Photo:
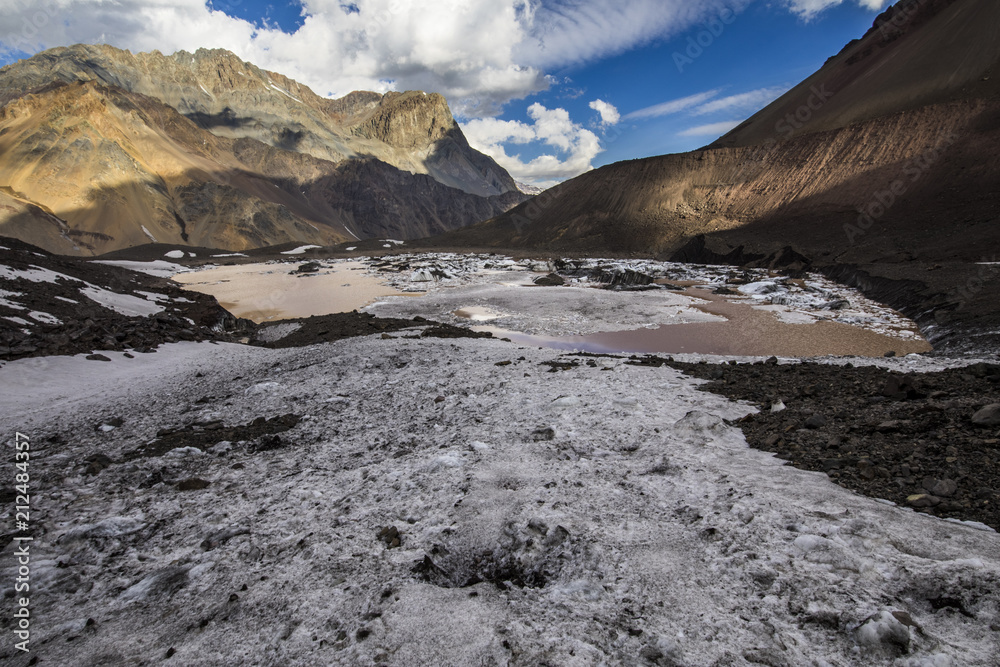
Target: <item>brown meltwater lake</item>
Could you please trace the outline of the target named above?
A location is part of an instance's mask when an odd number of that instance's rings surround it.
[[[172,279],[188,289],[215,296],[222,306],[235,315],[259,323],[276,320],[346,312],[364,307],[385,296],[420,296],[414,293],[405,293],[383,284],[378,277],[368,274],[363,262],[340,262],[324,266],[316,273],[302,274],[295,272],[296,264],[291,263],[269,264],[249,264],[217,267],[175,275]]]
[[[577,350],[597,353],[704,354],[731,356],[765,356],[806,357],[830,355],[880,357],[891,351],[899,356],[930,351],[933,347],[920,336],[901,338],[838,322],[789,323],[780,321],[773,312],[756,309],[750,304],[731,302],[704,289],[690,288],[683,293],[708,302],[694,306],[700,310],[727,318],[724,322],[681,323],[633,330],[605,332],[574,336],[542,336],[525,334],[488,326],[475,326],[476,330],[487,331],[520,344],[566,350]]]

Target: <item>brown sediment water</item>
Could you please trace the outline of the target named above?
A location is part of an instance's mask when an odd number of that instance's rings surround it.
[[[485,307],[474,306],[472,307],[467,307],[454,311],[454,315],[457,317],[474,321],[489,321],[503,316],[502,314]]]
[[[705,312],[726,317],[726,322],[690,323],[658,326],[653,328],[558,337],[537,336],[508,331],[494,327],[474,327],[478,330],[488,330],[498,337],[506,337],[519,344],[599,353],[614,352],[675,354],[690,353],[741,356],[764,356],[809,357],[830,355],[880,357],[891,351],[899,355],[928,352],[933,348],[923,337],[900,338],[837,322],[823,321],[807,324],[793,324],[782,322],[772,313],[754,309],[751,304],[729,302],[705,290],[689,289],[683,293],[706,301],[693,306]]]
[[[381,284],[378,278],[365,273],[366,266],[360,262],[344,262],[322,268],[319,272],[307,274],[294,273],[297,264],[252,264],[216,267],[205,270],[174,275],[173,279],[188,289],[215,296],[222,306],[235,315],[258,322],[346,312],[361,308],[387,296],[422,296],[417,293],[405,293]]]

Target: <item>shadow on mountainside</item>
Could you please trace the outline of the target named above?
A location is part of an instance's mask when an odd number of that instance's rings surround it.
[[[0,201],[0,214],[6,213],[0,232],[58,253],[99,255],[126,246],[146,244],[152,241],[238,250],[296,242],[329,245],[357,238],[398,238],[402,240],[435,235],[492,217],[527,198],[519,192],[484,198],[438,183],[430,176],[404,172],[376,159],[359,159],[337,165],[314,159],[316,169],[289,171],[282,177],[245,171],[211,172],[193,169],[168,183],[153,174],[146,180],[93,188],[87,194],[88,205],[67,210],[51,209],[22,195]],[[269,155],[282,152],[268,148]]]

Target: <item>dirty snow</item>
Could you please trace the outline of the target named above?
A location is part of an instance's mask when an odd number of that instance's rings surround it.
[[[281,254],[286,255],[294,255],[303,254],[308,250],[320,248],[322,246],[314,245],[304,245],[291,250],[282,252]]]
[[[153,301],[127,294],[118,293],[91,285],[87,285],[79,290],[80,293],[104,307],[126,316],[144,317],[162,312],[164,307]]]
[[[29,311],[29,317],[44,324],[55,325],[61,324],[61,320],[51,314],[39,311]]]
[[[56,665],[149,661],[173,648],[176,664],[511,665],[996,665],[1000,616],[1000,535],[863,498],[814,473],[786,467],[772,455],[748,448],[739,429],[728,423],[753,409],[695,389],[700,383],[668,368],[633,367],[612,356],[557,373],[539,363],[566,357],[493,340],[383,339],[370,337],[286,351],[202,343],[162,346],[159,353],[98,363],[76,358],[25,359],[0,367],[0,425],[30,435],[40,487],[33,498],[33,647]],[[125,453],[155,438],[159,429],[220,420],[230,427],[291,412],[303,418],[276,450],[252,453],[245,443],[227,443],[206,456],[122,459]],[[82,475],[87,458],[99,452],[115,461],[97,476]],[[206,489],[182,492],[167,482],[194,477],[210,481]],[[397,549],[378,537],[386,526],[399,530]],[[93,428],[116,415],[125,423],[106,433]],[[0,583],[11,586],[14,564],[7,558]],[[14,656],[10,643],[0,646],[0,660]],[[66,444],[46,442],[58,433]]]
[[[180,259],[184,258],[186,254],[185,251],[179,250],[172,250],[165,253],[164,256],[173,259]]]
[[[303,102],[292,95],[288,92],[275,85],[274,83],[269,81],[269,87],[274,90],[297,102],[301,104]]]
[[[377,315],[409,318],[418,315],[437,320],[454,321],[464,319],[455,312],[475,308],[484,308],[497,316],[490,323],[502,328],[529,334],[541,334],[553,336],[582,334],[604,331],[629,330],[673,323],[726,321],[720,317],[697,310],[692,306],[703,301],[665,290],[653,292],[615,292],[584,287],[540,288],[511,287],[494,283],[435,290],[421,298],[403,297],[386,298],[365,309]],[[483,278],[509,281],[511,277],[494,274]]]
[[[12,309],[21,310],[25,310],[24,306],[10,300],[10,299],[22,296],[22,293],[0,289],[0,306],[4,306]]]
[[[401,298],[387,299],[367,309],[381,316],[412,316],[417,314],[458,323],[452,313],[467,307],[485,307],[506,313],[494,323],[504,329],[526,334],[562,336],[653,327],[662,324],[721,321],[720,317],[695,309],[703,300],[667,290],[635,292],[601,291],[588,272],[623,273],[633,271],[656,279],[711,288],[730,287],[733,293],[724,298],[772,313],[779,322],[804,325],[827,320],[906,340],[920,339],[913,323],[903,316],[863,296],[860,292],[813,274],[797,282],[761,269],[737,270],[727,266],[706,266],[640,260],[589,259],[567,260],[566,271],[579,273],[560,288],[508,289],[530,286],[537,274],[555,271],[553,263],[490,255],[432,254],[395,255],[390,262],[380,258],[368,259],[369,265],[392,286],[402,291],[426,291],[429,295],[417,300]],[[735,272],[750,280],[745,284],[728,284]],[[406,271],[395,270],[396,265],[408,266]]]
[[[91,260],[95,263],[105,264],[128,269],[134,271],[143,273],[157,277],[168,278],[178,273],[189,272],[193,269],[175,263],[167,262],[162,260],[144,261],[116,260]]]
[[[0,278],[11,279],[23,279],[38,283],[44,282],[53,284],[60,279],[75,282],[81,282],[79,280],[51,270],[30,265],[28,269],[15,269],[5,265],[0,265]]]

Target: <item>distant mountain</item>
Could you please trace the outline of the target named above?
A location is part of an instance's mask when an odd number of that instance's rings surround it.
[[[110,46],[78,46],[54,49],[0,69],[0,231],[58,252],[94,254],[154,241],[242,249],[292,241],[326,244],[375,236],[413,238],[455,229],[500,213],[525,199],[506,170],[469,146],[442,96],[417,92],[378,94],[358,91],[338,100],[325,99],[287,77],[258,68],[223,50],[208,50],[164,56],[158,52],[134,54]]]
[[[880,15],[870,31],[844,48],[811,77],[709,147],[688,153],[617,163],[587,173],[559,185],[495,219],[444,236],[434,242],[449,246],[525,248],[596,253],[645,253],[696,261],[772,261],[781,257],[799,257],[793,264],[829,268],[850,265],[844,277],[862,271],[912,283],[904,292],[933,294],[921,302],[943,322],[960,310],[992,314],[989,326],[1000,330],[1000,304],[983,285],[983,258],[1000,261],[1000,45],[1000,4],[993,0],[902,0]]]

